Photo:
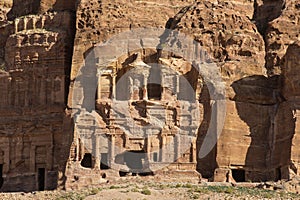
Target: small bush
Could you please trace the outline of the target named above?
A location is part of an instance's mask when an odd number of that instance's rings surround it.
[[[224,192],[230,194],[234,193],[234,189],[232,187],[228,187],[224,189]]]
[[[148,189],[143,189],[141,192],[142,194],[147,195],[151,195],[151,191]]]
[[[158,187],[158,189],[162,190],[167,188],[167,186],[162,184],[161,183]]]
[[[265,193],[261,195],[263,198],[271,199],[274,198],[275,195],[273,195],[275,194],[267,191]]]
[[[200,195],[198,194],[193,194],[192,199],[199,199]]]
[[[136,188],[131,189],[131,192],[138,192],[140,191]]]
[[[192,191],[197,193],[201,193],[204,194],[202,193],[206,194],[209,193],[209,190],[205,187],[200,187],[196,188]]]
[[[96,188],[94,188],[90,190],[89,193],[91,195],[96,195],[100,190]]]
[[[193,186],[189,183],[186,184],[181,187],[188,188],[192,188]]]
[[[115,186],[113,185],[108,188],[110,189],[119,189],[121,187],[117,186]]]

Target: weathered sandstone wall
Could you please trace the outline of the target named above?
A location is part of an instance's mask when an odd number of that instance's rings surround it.
[[[300,63],[299,24],[300,0],[223,0],[206,0],[202,1],[188,0],[167,1],[149,0],[142,1],[128,0],[103,1],[99,0],[13,0],[0,5],[0,191],[25,191],[62,188],[78,188],[103,183],[115,176],[133,174],[149,175],[166,171],[188,172],[194,177],[200,175],[213,181],[260,181],[288,179],[299,174],[300,159],[299,114],[300,104],[299,71]],[[220,76],[225,89],[221,99],[209,93],[210,82],[192,66],[187,57],[166,51],[168,45],[175,49],[184,48],[169,31],[154,38],[144,38],[141,34],[107,47],[99,46],[114,36],[138,28],[166,28],[178,31],[195,40],[191,54],[202,56],[199,52],[206,52],[207,61],[216,65],[217,73],[208,76]],[[220,100],[226,102],[225,119],[219,139],[208,154],[204,158],[197,156],[207,137],[217,137],[217,128],[214,135],[208,135],[211,123],[218,125],[222,109],[216,106]],[[100,62],[104,55],[92,54],[98,51],[108,56],[123,52],[121,56],[112,59],[107,63]],[[86,91],[94,93],[91,98],[84,97]],[[167,68],[157,68],[153,63],[163,64]],[[148,48],[148,43],[157,44],[157,48]],[[122,111],[127,110],[128,115],[122,115]],[[160,125],[154,119],[164,121]],[[73,103],[77,97],[80,101]],[[126,81],[121,86],[122,79]]]

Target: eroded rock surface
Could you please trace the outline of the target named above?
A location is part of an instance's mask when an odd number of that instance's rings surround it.
[[[299,37],[300,23],[300,6],[299,1],[285,1],[284,7],[283,7],[280,15],[273,20],[267,25],[265,34],[266,42],[266,51],[267,55],[266,60],[266,67],[270,75],[275,75],[281,74],[281,69],[285,62],[283,58],[285,55],[289,45],[300,39]]]
[[[1,59],[3,60],[0,79],[1,85],[0,93],[1,97],[0,115],[1,149],[1,191],[26,191],[50,189],[54,189],[60,186],[64,187],[65,169],[72,139],[72,123],[69,114],[65,112],[67,96],[68,78],[71,65],[72,46],[74,35],[74,17],[72,13],[66,11],[62,12],[52,12],[18,17],[11,21],[6,21],[1,27]],[[13,8],[21,2],[16,1]]]
[[[1,191],[28,191],[61,188],[73,189],[102,184],[119,176],[165,174],[180,174],[184,176],[203,177],[213,181],[228,182],[260,181],[288,179],[299,175],[299,99],[299,16],[300,2],[296,0],[275,0],[196,1],[192,0],[170,1],[147,0],[143,1],[123,0],[110,1],[86,0],[79,1],[47,0],[14,0],[0,6],[0,185]],[[208,152],[200,151],[205,146]],[[180,41],[180,33],[185,37]]]

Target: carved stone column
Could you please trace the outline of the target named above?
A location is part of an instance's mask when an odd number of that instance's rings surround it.
[[[114,99],[115,101],[116,97],[116,74],[113,74],[112,79],[112,99]]]
[[[15,33],[19,32],[18,31],[18,29],[19,19],[15,19],[15,25],[14,23],[15,27]]]
[[[49,170],[53,169],[52,168],[53,154],[53,145],[49,145],[48,144],[47,149],[46,158],[47,156],[46,161],[46,166],[47,164],[46,168]]]
[[[35,145],[31,145],[30,154],[30,172],[35,172],[35,161],[36,147]]]
[[[101,74],[98,73],[97,78],[98,76],[97,89],[97,97],[96,102],[101,99]]]
[[[34,31],[36,28],[36,17],[34,17],[32,19],[33,27]]]
[[[147,82],[148,77],[145,75],[144,74],[143,86],[142,91],[143,89],[143,100],[148,100],[148,93],[147,88],[148,80]]]
[[[95,160],[94,169],[100,169],[100,163],[101,157],[99,149],[100,147],[100,143],[98,135],[95,135],[95,148],[94,146],[95,150]]]
[[[5,145],[4,149],[7,149],[7,151],[4,151],[4,162],[3,169],[3,173],[7,173],[9,172],[10,164],[10,154],[9,145],[7,142],[7,145]]]
[[[111,135],[111,140],[109,148],[109,165],[111,168],[114,163],[115,151],[115,135]]]
[[[134,91],[133,81],[132,77],[129,76],[128,79],[128,84],[129,82],[128,87],[128,92],[129,90],[128,96],[128,100],[132,100],[133,99],[133,95]]]
[[[83,159],[85,154],[84,141],[85,140],[81,139],[80,146],[80,154],[81,152],[80,158]]]
[[[147,162],[145,162],[148,168],[149,166],[150,168],[151,153],[151,139],[152,131],[153,130],[150,129],[146,130],[147,139],[146,137],[145,141],[146,139],[146,156],[145,161]]]
[[[46,17],[44,16],[42,16],[41,21],[41,27],[39,28],[44,29],[45,21],[46,21]]]
[[[47,163],[46,161],[47,168],[48,170],[52,170],[53,166],[53,162],[54,148],[54,132],[51,132],[51,136],[49,137],[52,138],[48,140],[50,140],[50,143],[51,144],[47,145]]]
[[[195,163],[197,162],[197,153],[196,144],[196,140],[193,140],[192,143],[192,149],[191,147],[192,151],[191,154],[192,152],[192,162]]]
[[[76,141],[75,139],[76,143],[75,142],[76,149],[76,161],[79,161],[80,159],[80,142],[78,138],[76,136]]]
[[[175,158],[176,160],[181,157],[180,151],[181,151],[180,139],[180,135],[181,134],[177,133],[174,138],[175,139],[174,143],[175,153]]]
[[[165,154],[166,144],[166,136],[162,135],[161,138],[161,142],[160,157],[160,162],[165,162],[166,158]]]
[[[23,20],[24,22],[24,30],[27,30],[27,24],[28,20],[25,16]]]

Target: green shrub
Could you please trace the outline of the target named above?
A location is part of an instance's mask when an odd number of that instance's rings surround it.
[[[113,185],[108,188],[110,189],[119,189],[121,187],[117,186],[115,186]]]
[[[94,188],[89,191],[89,195],[93,195],[97,194],[100,190],[96,188]]]
[[[192,188],[193,186],[189,183],[186,184],[181,187],[188,188]]]
[[[142,194],[147,195],[151,195],[151,191],[148,189],[143,189],[141,192]]]
[[[136,188],[131,189],[131,192],[138,192],[140,191]]]

